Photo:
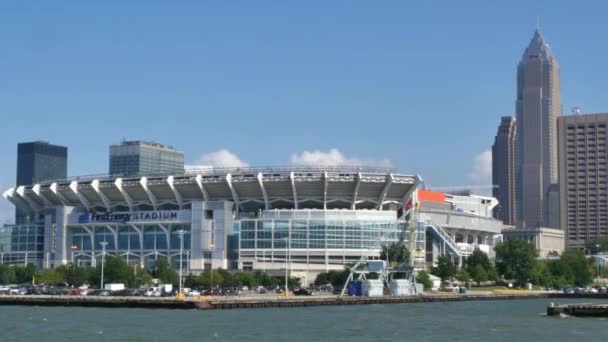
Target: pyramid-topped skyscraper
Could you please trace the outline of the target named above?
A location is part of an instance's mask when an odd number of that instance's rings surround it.
[[[517,70],[517,93],[516,108],[517,138],[516,145],[517,155],[516,162],[517,204],[518,226],[524,226],[529,228],[541,226],[546,227],[558,227],[558,195],[555,191],[558,180],[557,147],[557,118],[562,112],[560,74],[559,65],[539,29],[537,28],[519,63]]]

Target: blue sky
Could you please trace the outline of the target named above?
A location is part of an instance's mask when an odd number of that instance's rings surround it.
[[[489,182],[487,151],[490,147],[501,115],[514,114],[515,68],[540,16],[541,28],[561,65],[563,107],[566,113],[577,104],[585,112],[608,111],[605,81],[608,77],[605,13],[607,4],[594,2],[541,1],[478,2],[428,1],[109,1],[97,2],[61,1],[7,1],[0,4],[0,112],[3,131],[0,137],[0,187],[4,190],[15,183],[16,142],[44,139],[69,147],[69,175],[105,173],[108,166],[108,146],[125,138],[155,140],[184,150],[188,164],[234,160],[254,165],[287,165],[295,161],[328,160],[334,162],[391,164],[405,173],[419,173],[429,185],[442,186]],[[10,205],[0,203],[0,221],[7,218]]]

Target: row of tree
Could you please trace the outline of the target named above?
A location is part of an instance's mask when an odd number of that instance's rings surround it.
[[[593,260],[586,258],[582,252],[577,250],[568,250],[562,253],[557,260],[537,260],[538,253],[534,245],[524,240],[509,240],[495,246],[496,257],[494,263],[489,259],[488,255],[479,249],[475,249],[460,268],[455,265],[449,255],[440,256],[437,261],[437,266],[432,269],[431,273],[442,279],[442,285],[446,280],[454,278],[465,283],[472,281],[478,285],[487,281],[497,281],[501,279],[512,281],[518,286],[522,287],[529,282],[538,286],[560,288],[570,285],[577,286],[585,286],[593,282]],[[391,266],[406,264],[409,260],[409,250],[402,244],[390,244],[383,247],[380,257],[383,260],[388,260]],[[331,284],[335,287],[342,287],[350,274],[350,270],[347,266],[344,270],[334,271],[319,274],[315,280],[315,285]],[[429,288],[433,285],[427,272],[420,272],[417,277],[418,282],[424,284],[425,288]],[[375,278],[372,273],[368,278]],[[606,241],[608,247],[608,239]]]
[[[84,284],[95,285],[100,284],[101,272],[101,266],[95,267],[77,267],[73,264],[63,265],[51,270],[47,270],[37,273],[34,265],[30,264],[26,266],[11,266],[4,264],[0,264],[0,284],[28,284],[37,283],[49,285],[62,285],[79,286]],[[160,283],[179,285],[179,276],[176,270],[170,267],[166,259],[160,259],[155,262],[154,267],[150,270],[134,265],[129,265],[121,258],[107,255],[105,259],[104,270],[104,283],[123,283],[130,288],[135,288],[145,285],[151,285],[154,278],[159,279]],[[244,286],[253,287],[260,285],[267,287],[273,287],[284,285],[284,277],[275,277],[262,273],[230,272],[226,270],[221,269],[210,271],[206,271],[197,276],[191,274],[184,276],[184,287],[240,287]],[[290,287],[299,286],[299,279],[291,277],[288,281]]]
[[[203,272],[197,276],[191,275],[186,276],[184,283],[185,287],[196,288],[202,287],[205,288],[211,288],[222,287],[226,288],[235,287],[242,287],[246,286],[250,288],[261,286],[268,288],[274,288],[280,286],[284,286],[286,279],[282,276],[272,276],[265,273],[259,272],[252,273],[248,272],[235,272],[222,269],[212,270],[208,270]],[[300,286],[300,281],[298,278],[288,277],[288,286],[291,288]]]
[[[586,258],[582,252],[577,250],[567,250],[556,260],[538,260],[536,246],[524,240],[510,240],[503,243],[497,244],[495,248],[496,256],[494,265],[488,258],[487,254],[477,249],[467,259],[462,268],[458,269],[449,256],[440,256],[432,273],[439,277],[443,281],[453,278],[466,282],[473,280],[479,286],[481,282],[490,281],[495,281],[500,279],[513,280],[517,286],[523,287],[528,282],[539,286],[560,288],[568,285],[585,286],[593,282],[593,260]]]

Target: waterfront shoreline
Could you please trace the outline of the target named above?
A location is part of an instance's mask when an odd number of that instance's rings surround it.
[[[317,296],[303,297],[299,296],[287,297],[223,297],[207,298],[200,300],[178,300],[174,298],[117,297],[89,296],[0,296],[0,305],[48,306],[71,307],[141,308],[152,309],[191,309],[208,310],[270,308],[351,305],[392,304],[441,302],[511,300],[523,299],[568,298],[581,298],[608,299],[608,294],[568,294],[552,292],[532,292],[530,293],[499,293],[458,295],[454,294],[426,294],[415,296],[350,297],[344,296]]]

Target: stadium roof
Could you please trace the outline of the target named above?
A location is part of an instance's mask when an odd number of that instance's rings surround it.
[[[182,208],[194,201],[228,200],[238,204],[237,210],[247,212],[266,209],[285,208],[301,209],[310,208],[331,209],[335,208],[350,209],[380,209],[389,204],[403,205],[420,182],[419,176],[399,174],[396,169],[361,167],[292,167],[205,168],[188,169],[180,174],[152,174],[126,177],[101,175],[74,177],[68,179],[12,188],[4,192],[4,197],[19,207],[30,212],[37,212],[52,207],[65,205],[79,207],[85,210],[98,212],[132,210],[147,210],[171,208]]]

